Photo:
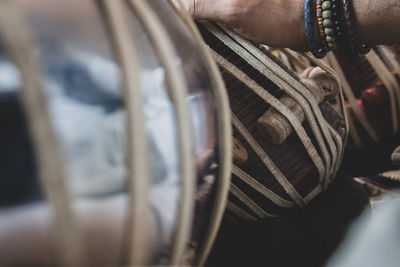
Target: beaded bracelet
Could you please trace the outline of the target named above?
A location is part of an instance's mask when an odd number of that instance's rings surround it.
[[[335,35],[335,31],[333,27],[333,23],[331,5],[332,7],[331,0],[324,0],[322,3],[321,7],[322,11],[322,16],[325,36],[324,36],[328,46],[330,50],[336,52],[337,47],[336,42]]]
[[[314,38],[313,28],[312,7],[312,0],[305,0],[304,12],[305,18],[305,23],[307,42],[313,55],[318,58],[324,57],[329,50],[336,52],[340,49],[344,51],[347,57],[352,60],[369,51],[371,48],[364,44],[360,44],[357,38],[355,27],[353,10],[351,4],[351,0],[316,0],[316,16],[319,33],[320,41],[318,44]],[[343,3],[343,16],[340,15],[341,8],[340,3]]]
[[[344,13],[345,23],[347,27],[347,35],[348,45],[345,50],[346,55],[350,58],[353,59],[359,57],[360,54],[365,54],[369,52],[370,48],[370,47],[365,44],[359,44],[359,42],[357,38],[354,19],[354,14],[352,6],[350,0],[342,0]]]
[[[337,48],[336,40],[335,35],[335,31],[333,27],[333,18],[331,6],[331,0],[316,0],[316,14],[319,28],[321,41],[327,49],[336,52]]]
[[[335,32],[336,42],[338,46],[338,50],[342,50],[343,49],[348,45],[345,38],[343,24],[340,15],[340,0],[331,0],[332,4],[332,15],[334,26]]]
[[[324,33],[325,27],[323,24],[322,11],[322,2],[321,0],[317,0],[316,3],[316,14],[319,31],[319,35],[324,48],[327,51],[329,51],[325,37],[325,31]]]
[[[321,47],[318,46],[315,41],[314,37],[312,13],[313,8],[313,0],[305,0],[304,3],[304,14],[305,24],[306,36],[307,42],[313,55],[318,58],[322,58],[326,55],[327,51]]]

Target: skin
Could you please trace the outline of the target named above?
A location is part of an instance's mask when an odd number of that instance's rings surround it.
[[[38,203],[5,210],[0,210],[0,266],[54,266],[57,261],[57,247],[52,230],[52,220],[51,211],[49,205],[45,203]],[[79,200],[74,207],[74,213],[84,245],[85,252],[90,266],[116,266],[122,255],[120,255],[126,210],[126,199],[120,196],[95,201],[87,200]]]
[[[304,23],[304,0],[182,0],[184,6],[194,18],[199,19],[213,20],[228,26],[240,34],[254,41],[277,47],[288,47],[300,51],[307,51]],[[49,208],[46,204],[39,204],[34,207],[25,207],[14,210],[0,211],[0,245],[0,266],[16,266],[36,264],[42,266],[50,266],[54,264],[55,260],[49,251],[54,251],[55,244],[50,232],[51,226],[51,218]],[[80,203],[75,211],[79,226],[86,244],[90,265],[94,266],[107,265],[115,265],[120,257],[123,223],[124,219],[123,200],[119,199],[112,199],[99,203]],[[357,28],[360,40],[370,44],[385,44],[400,43],[400,0],[353,0]],[[400,160],[399,156],[392,161]],[[400,149],[395,151],[400,153]]]
[[[239,34],[251,40],[261,43],[276,47],[286,47],[305,52],[308,48],[305,35],[304,18],[304,0],[182,0],[183,5],[195,19],[202,19],[216,21],[230,27]],[[387,0],[383,1],[369,0],[352,0],[355,12],[356,27],[359,39],[371,45],[378,44],[387,44],[400,43],[400,1],[396,0]]]
[[[304,19],[302,10],[304,5],[303,1],[275,0],[195,0],[184,0],[183,5],[195,19],[205,19],[219,22],[230,27],[237,32],[247,38],[260,43],[263,43],[278,47],[288,47],[300,50],[306,50],[306,46],[305,31],[304,27],[293,27],[293,25],[304,25]]]
[[[299,51],[307,51],[308,47],[306,39],[304,21],[304,0],[181,0],[184,7],[192,16],[195,19],[201,19],[215,21],[231,28],[239,34],[253,41],[275,47],[287,47]],[[383,1],[371,0],[351,0],[353,6],[355,23],[358,37],[361,42],[371,45],[388,45],[400,43],[400,0],[387,0]],[[392,154],[392,160],[393,164],[400,166],[400,146]],[[314,24],[315,39],[319,40],[317,24]]]
[[[42,202],[0,210],[0,266],[57,266],[58,260],[57,242],[54,238],[54,228],[51,208],[47,202]],[[124,240],[126,243],[127,227],[127,217],[128,197],[124,194],[100,198],[80,198],[74,199],[72,209],[74,218],[83,243],[83,247],[88,266],[117,266],[121,263]],[[157,219],[160,215],[155,215],[156,208],[150,208],[149,230],[148,251],[150,255],[146,255],[146,262],[153,262],[152,256],[163,253],[161,232],[165,235],[169,225],[165,221],[161,230]],[[213,154],[213,149],[205,149],[198,157],[197,165],[199,169],[205,169]],[[207,196],[199,194],[199,198]]]

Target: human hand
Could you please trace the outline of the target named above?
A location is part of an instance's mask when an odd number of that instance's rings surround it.
[[[276,47],[286,47],[301,51],[307,50],[307,46],[304,22],[304,0],[182,0],[183,5],[195,19],[202,19],[216,21],[222,24],[230,27],[239,34],[253,41]]]

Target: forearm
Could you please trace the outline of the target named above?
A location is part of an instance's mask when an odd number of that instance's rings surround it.
[[[272,46],[293,48],[297,50],[304,50],[308,49],[305,33],[304,18],[304,0],[182,0],[184,5],[195,18],[218,21],[233,28],[235,31],[251,40]],[[359,40],[371,45],[400,43],[400,0],[348,0],[353,2],[355,25]],[[316,33],[318,30],[315,17],[314,19]]]
[[[400,0],[353,0],[354,11],[355,13],[356,27],[358,34],[360,40],[368,44],[374,45],[379,44],[391,44],[400,43]]]

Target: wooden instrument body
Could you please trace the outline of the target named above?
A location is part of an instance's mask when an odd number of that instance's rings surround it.
[[[356,176],[368,175],[385,171],[394,167],[391,163],[390,156],[393,150],[398,144],[399,129],[400,93],[400,78],[399,74],[400,68],[399,62],[396,58],[395,50],[385,46],[376,46],[368,54],[353,62],[348,61],[345,57],[339,57],[335,58],[331,55],[328,59],[329,63],[340,73],[340,77],[343,81],[347,110],[349,114],[350,128],[350,135],[349,142],[345,155],[344,166],[351,175]]]
[[[248,158],[245,162],[240,161],[233,167],[232,181],[226,217],[233,221],[251,220],[282,215],[287,209],[296,205],[288,193],[266,165],[263,155],[267,154],[274,164],[305,201],[306,205],[316,194],[321,185],[319,174],[302,142],[294,132],[287,137],[282,144],[272,144],[270,140],[261,134],[257,126],[257,121],[272,108],[259,94],[249,88],[249,84],[243,81],[248,78],[257,85],[277,99],[281,99],[286,94],[278,85],[257,69],[250,62],[260,62],[264,64],[269,64],[248,51],[246,47],[236,43],[237,39],[216,25],[198,23],[200,30],[207,44],[211,48],[219,66],[227,88],[232,114],[234,118],[233,135],[242,145],[241,149],[247,150]],[[324,118],[334,130],[339,142],[344,142],[346,134],[346,124],[341,107],[332,105],[327,102],[323,102],[318,106]],[[273,64],[282,69],[290,78],[299,82],[300,78],[275,60]],[[313,144],[318,144],[306,119],[303,123],[304,129]],[[262,48],[252,44],[246,43],[264,56],[273,60],[273,56]],[[235,66],[244,78],[238,78],[223,64]],[[265,191],[271,191],[278,196],[277,198],[283,200],[280,204],[267,197]],[[297,107],[289,103],[289,108],[296,113]],[[248,133],[253,144],[249,144],[249,138],[244,136],[244,132]],[[342,152],[339,144],[336,151],[339,156]],[[333,102],[340,103],[338,96]],[[239,124],[246,130],[238,129]],[[322,152],[317,147],[318,153]],[[333,172],[329,179],[333,178]],[[295,107],[294,111],[290,106]]]
[[[392,123],[392,119],[390,97],[387,86],[383,81],[378,70],[373,68],[373,64],[366,55],[355,62],[350,62],[344,57],[338,58],[346,78],[355,96],[358,100],[358,103],[361,108],[363,113],[376,131],[381,140],[392,137],[396,132]],[[384,61],[380,52],[375,48],[373,51],[387,68],[388,74],[393,75],[394,80],[397,84],[400,81],[399,76],[394,68],[389,67]],[[356,127],[361,133],[363,141],[367,144],[372,141],[359,121],[353,114],[352,117]],[[398,86],[395,84],[393,89],[399,90]],[[349,111],[350,113],[354,112],[350,106]]]

